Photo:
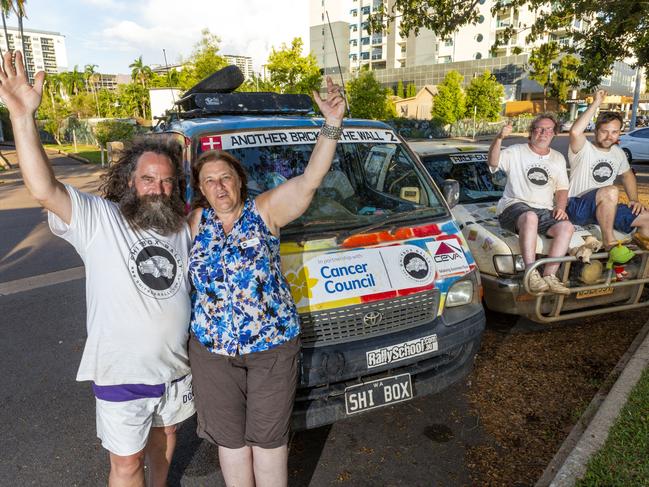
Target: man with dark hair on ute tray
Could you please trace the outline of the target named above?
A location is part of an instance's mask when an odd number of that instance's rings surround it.
[[[515,144],[501,151],[502,140],[512,132],[512,124],[506,124],[491,143],[488,154],[488,164],[492,173],[501,168],[507,175],[507,183],[497,207],[498,216],[501,227],[518,234],[520,251],[527,270],[536,262],[538,234],[544,234],[553,239],[547,257],[560,257],[566,254],[574,229],[565,212],[568,192],[568,180],[565,159],[560,153],[550,148],[550,144],[557,131],[557,120],[553,114],[543,113],[535,117],[530,124],[528,142],[524,144]],[[543,277],[536,269],[530,273],[529,287],[532,292],[550,291],[561,294],[569,294],[569,289],[559,280],[555,274],[559,266],[558,262],[544,265]]]
[[[78,381],[91,381],[96,401],[97,434],[110,456],[109,486],[145,486],[144,463],[148,466],[149,485],[164,486],[175,445],[175,426],[194,413],[187,348],[190,307],[187,264],[190,237],[180,196],[180,150],[162,141],[145,140],[135,144],[106,175],[102,188],[104,198],[81,192],[57,180],[41,144],[34,117],[41,101],[45,74],[36,73],[33,87],[28,82],[21,53],[4,53],[4,69],[0,69],[0,96],[10,112],[19,163],[25,185],[31,194],[47,211],[51,231],[74,246],[85,264],[87,307],[87,338],[77,377]]]
[[[594,142],[588,141],[584,133],[587,126],[606,96],[606,91],[600,90],[595,93],[593,102],[572,125],[570,132],[569,161],[571,170],[570,175],[569,199],[567,208],[568,216],[573,224],[580,225],[598,223],[601,229],[604,247],[608,250],[616,244],[613,229],[626,233],[631,233],[636,230],[633,236],[634,242],[643,249],[649,249],[649,214],[643,204],[639,202],[636,177],[630,167],[623,151],[617,144],[623,125],[623,120],[620,114],[615,112],[601,112],[596,121]],[[630,201],[626,204],[618,204],[618,188],[613,184],[619,174]]]

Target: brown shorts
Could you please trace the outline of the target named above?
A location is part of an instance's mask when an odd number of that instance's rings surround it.
[[[211,353],[192,335],[189,344],[189,356],[193,379],[193,389],[198,421],[197,435],[219,446],[234,449],[250,446],[257,446],[263,448],[276,448],[288,443],[290,421],[297,383],[297,360],[300,349],[299,336],[273,349],[233,357]]]

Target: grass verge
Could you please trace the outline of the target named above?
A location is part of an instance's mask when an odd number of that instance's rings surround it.
[[[93,163],[101,163],[101,152],[96,146],[92,145],[77,144],[77,151],[74,150],[74,145],[70,144],[64,144],[60,145],[54,144],[45,144],[44,146],[46,149],[63,151],[64,153],[74,154],[87,159]]]
[[[616,422],[613,426],[603,447],[589,462],[585,476],[576,483],[576,487],[593,487],[608,486],[612,487],[643,486],[649,486],[649,419],[649,368],[646,368]]]

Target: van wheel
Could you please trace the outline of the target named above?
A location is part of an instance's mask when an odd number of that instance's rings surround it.
[[[627,158],[628,163],[631,164],[633,159],[632,160],[632,156],[630,150],[626,148],[621,149],[623,150]]]

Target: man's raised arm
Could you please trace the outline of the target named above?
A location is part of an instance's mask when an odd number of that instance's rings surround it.
[[[511,122],[502,127],[501,131],[496,135],[489,148],[488,153],[488,165],[495,170],[499,165],[500,154],[502,142],[503,139],[512,133],[513,128]]]
[[[593,103],[578,117],[572,125],[570,131],[570,148],[573,153],[578,153],[584,146],[587,140],[584,133],[590,121],[592,120],[601,104],[606,96],[606,92],[603,90],[598,90],[594,95]]]
[[[45,75],[42,71],[36,74],[33,87],[30,85],[25,73],[22,55],[20,51],[15,51],[15,66],[12,57],[12,52],[8,51],[3,56],[4,66],[0,70],[0,97],[9,110],[14,136],[19,164],[25,185],[33,197],[45,208],[53,212],[65,222],[70,223],[72,210],[70,198],[62,183],[56,180],[51,166],[42,146],[34,117],[41,100]]]

